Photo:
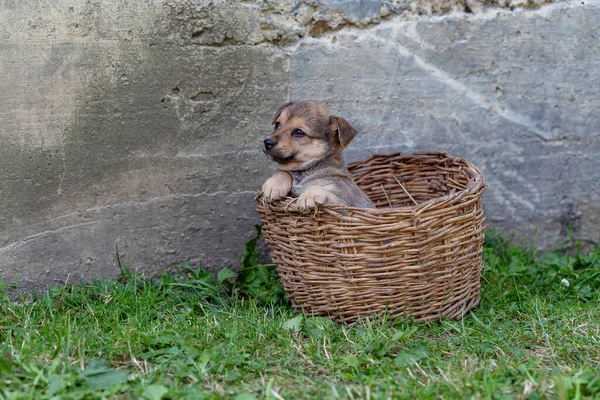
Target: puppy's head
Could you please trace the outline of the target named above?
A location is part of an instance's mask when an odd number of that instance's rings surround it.
[[[274,131],[264,141],[265,152],[275,161],[279,164],[280,169],[290,171],[300,171],[308,169],[313,165],[322,160],[329,159],[333,161],[341,162],[341,155],[343,148],[347,146],[355,136],[357,132],[345,119],[332,116],[330,112],[318,104],[313,102],[287,103],[279,109],[273,121]]]

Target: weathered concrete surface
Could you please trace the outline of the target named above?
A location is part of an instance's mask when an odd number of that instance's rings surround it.
[[[194,1],[178,0],[81,2],[74,0],[45,2],[0,0],[0,195],[0,277],[28,287],[117,275],[112,254],[117,243],[123,260],[137,269],[152,271],[186,259],[195,265],[202,259],[208,267],[236,266],[256,220],[252,195],[273,169],[259,151],[260,139],[267,133],[273,112],[286,100],[316,99],[350,120],[361,133],[348,150],[348,159],[357,160],[375,152],[441,150],[470,159],[484,169],[489,183],[484,205],[490,226],[537,236],[540,246],[555,245],[571,225],[578,236],[599,240],[600,190],[600,65],[600,1],[568,2],[546,5],[544,1],[387,1]]]
[[[329,37],[302,43],[292,56],[292,98],[310,97],[351,115],[361,134],[350,150],[352,160],[363,158],[374,152],[439,150],[470,159],[484,170],[489,184],[485,205],[489,226],[538,236],[538,245],[545,246],[556,243],[569,225],[575,228],[575,234],[597,241],[599,237],[598,218],[600,207],[600,157],[600,96],[595,93],[600,84],[600,8],[592,6],[571,8],[553,7],[535,12],[504,13],[471,17],[461,16],[398,23],[391,20],[365,31],[345,30]]]

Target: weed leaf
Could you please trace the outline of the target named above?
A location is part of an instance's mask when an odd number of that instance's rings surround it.
[[[350,355],[346,355],[343,359],[344,363],[351,367],[356,368],[358,368],[359,364],[357,357],[353,354],[348,354]]]
[[[261,234],[262,226],[258,224],[254,226],[257,233],[255,237],[248,241],[245,246],[245,250],[243,255],[242,260],[241,270],[245,270],[259,264],[257,244]]]
[[[396,356],[395,361],[396,364],[401,367],[405,367],[410,365],[414,362],[417,362],[427,357],[428,354],[424,347],[413,347],[409,351],[400,353]]]
[[[296,332],[300,332],[301,329],[303,324],[303,315],[299,315],[286,321],[282,324],[282,328],[286,330]]]
[[[160,400],[168,393],[168,389],[164,386],[159,384],[152,384],[154,385],[149,385],[144,391],[142,395],[145,398],[149,400]]]
[[[397,341],[407,339],[413,335],[418,329],[418,327],[414,326],[409,329],[405,331],[397,331],[392,337],[392,341]]]
[[[0,359],[0,373],[5,374],[7,374],[11,372],[14,365],[12,361],[7,358],[7,356],[1,356]]]
[[[51,375],[50,375],[48,379],[49,381],[49,385],[47,389],[47,393],[50,395],[54,395],[58,393],[63,390],[66,386],[63,377],[59,375],[53,374]]]
[[[303,334],[312,339],[322,339],[325,335],[328,330],[332,329],[335,323],[331,320],[326,318],[320,317],[313,317],[304,319],[302,329]]]
[[[246,243],[245,251],[242,258],[240,270],[236,281],[236,285],[239,289],[241,293],[248,297],[256,299],[264,303],[285,304],[288,302],[287,297],[279,278],[275,265],[260,265],[259,261],[257,244],[261,233],[262,225],[255,225],[256,232],[256,236]]]
[[[256,396],[250,393],[241,393],[243,394],[239,394],[233,399],[236,400],[256,400],[257,398]]]
[[[218,272],[218,276],[217,278],[219,283],[222,284],[229,279],[234,277],[236,276],[235,272],[228,268],[223,268]]]
[[[92,359],[92,360],[86,369],[80,374],[80,379],[90,387],[96,389],[104,390],[109,388],[114,385],[128,381],[128,372],[116,370],[110,367],[106,360],[98,359]]]

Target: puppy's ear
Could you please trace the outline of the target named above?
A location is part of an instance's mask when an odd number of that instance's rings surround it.
[[[334,134],[337,140],[338,140],[342,147],[346,147],[353,139],[356,136],[357,132],[345,119],[338,117],[331,116],[329,120],[329,128],[330,134]]]
[[[295,103],[291,102],[289,102],[280,107],[275,116],[272,122],[272,124],[276,124],[275,123],[284,109],[289,106]]]

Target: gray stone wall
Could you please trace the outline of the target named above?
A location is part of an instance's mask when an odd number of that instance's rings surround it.
[[[117,276],[113,255],[117,243],[124,262],[137,270],[153,273],[183,259],[212,268],[235,267],[257,220],[252,195],[273,170],[260,150],[260,140],[268,133],[273,112],[287,100],[315,99],[350,121],[361,132],[346,153],[349,162],[384,152],[443,151],[469,159],[484,169],[489,185],[484,204],[489,226],[536,237],[540,247],[556,245],[570,225],[578,236],[598,241],[600,229],[600,0],[546,3],[528,0],[474,0],[258,1],[124,0],[94,1],[62,0],[0,0],[0,277],[25,288]]]

